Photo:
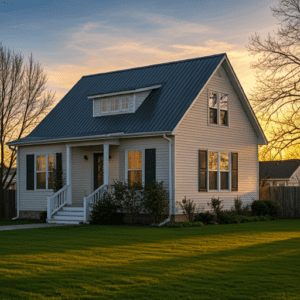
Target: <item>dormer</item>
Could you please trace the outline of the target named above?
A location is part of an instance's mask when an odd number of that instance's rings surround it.
[[[93,99],[93,117],[97,117],[109,115],[115,115],[122,114],[135,113],[135,112],[151,92],[152,90],[157,89],[161,87],[161,85],[157,85],[153,86],[141,88],[132,90],[128,90],[115,92],[88,96],[89,99]]]

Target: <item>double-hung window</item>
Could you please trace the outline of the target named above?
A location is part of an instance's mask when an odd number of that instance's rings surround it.
[[[118,98],[116,99],[111,99],[111,111],[114,112],[119,111],[119,100]]]
[[[208,101],[209,105],[209,124],[214,124],[224,126],[228,126],[228,95],[224,93],[214,92],[209,92],[209,97]]]
[[[143,182],[143,152],[144,151],[141,150],[137,151],[128,151],[127,154],[127,162],[128,160],[127,167],[127,177],[128,183],[131,187],[134,183],[142,184]]]
[[[129,109],[129,98],[128,97],[124,97],[123,99],[122,97],[122,111],[130,110]]]
[[[224,151],[215,151],[199,150],[199,192],[214,191],[238,191],[238,154]]]
[[[54,170],[55,162],[55,158],[54,154],[48,154],[46,155],[37,155],[36,158],[36,189],[53,189]]]

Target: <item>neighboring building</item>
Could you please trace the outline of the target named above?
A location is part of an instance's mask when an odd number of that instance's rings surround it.
[[[112,183],[114,179],[147,183],[153,180],[162,181],[169,192],[171,219],[179,220],[182,214],[178,202],[186,197],[195,201],[199,208],[208,209],[207,203],[214,197],[220,197],[226,209],[233,207],[235,197],[240,196],[245,204],[251,203],[254,199],[258,199],[259,181],[258,145],[266,145],[267,141],[251,107],[226,55],[226,53],[212,56],[106,73],[84,76],[76,84],[37,127],[25,138],[9,143],[9,146],[18,146],[18,212],[21,217],[37,217],[41,211],[48,210],[48,222],[68,221],[72,222],[86,221],[89,204]],[[53,167],[63,173],[63,188],[53,196]],[[67,211],[73,212],[73,217],[67,216]]]
[[[291,159],[293,160],[271,161],[265,161],[259,162],[260,168],[260,183],[263,187],[264,185],[277,186],[300,186],[300,159]]]
[[[8,176],[6,182],[7,184],[11,179],[11,178],[14,174],[16,172],[16,168],[11,168]],[[9,189],[14,190],[16,189],[16,181],[17,175],[15,175],[9,187]],[[3,181],[5,178],[7,173],[7,169],[5,166],[4,170]]]

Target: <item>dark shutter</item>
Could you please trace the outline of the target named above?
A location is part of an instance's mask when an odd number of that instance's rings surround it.
[[[206,192],[207,190],[207,151],[205,150],[199,150],[199,171],[198,188],[199,192]]]
[[[232,186],[231,190],[234,191],[238,191],[238,153],[233,153],[231,154],[232,158]]]
[[[34,155],[27,155],[26,158],[26,167],[27,173],[26,180],[27,190],[34,190]]]
[[[145,149],[145,185],[156,181],[156,150],[155,148],[153,149]]]
[[[62,177],[62,153],[56,153],[56,168],[55,181],[56,185],[55,189],[56,191],[60,190],[63,186]]]

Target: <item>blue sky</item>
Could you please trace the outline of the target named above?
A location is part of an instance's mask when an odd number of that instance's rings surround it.
[[[57,93],[57,101],[84,75],[196,57],[213,54],[226,52],[245,90],[249,92],[254,83],[254,71],[250,69],[250,61],[254,59],[249,56],[245,46],[252,33],[257,32],[264,36],[269,32],[275,32],[278,25],[271,14],[270,7],[277,4],[278,0],[243,1],[245,0],[209,1],[166,1],[141,0],[137,1],[97,1],[89,0],[17,1],[0,1],[0,41],[2,45],[22,54],[26,57],[33,53],[34,58],[39,61],[48,74],[48,86]]]

